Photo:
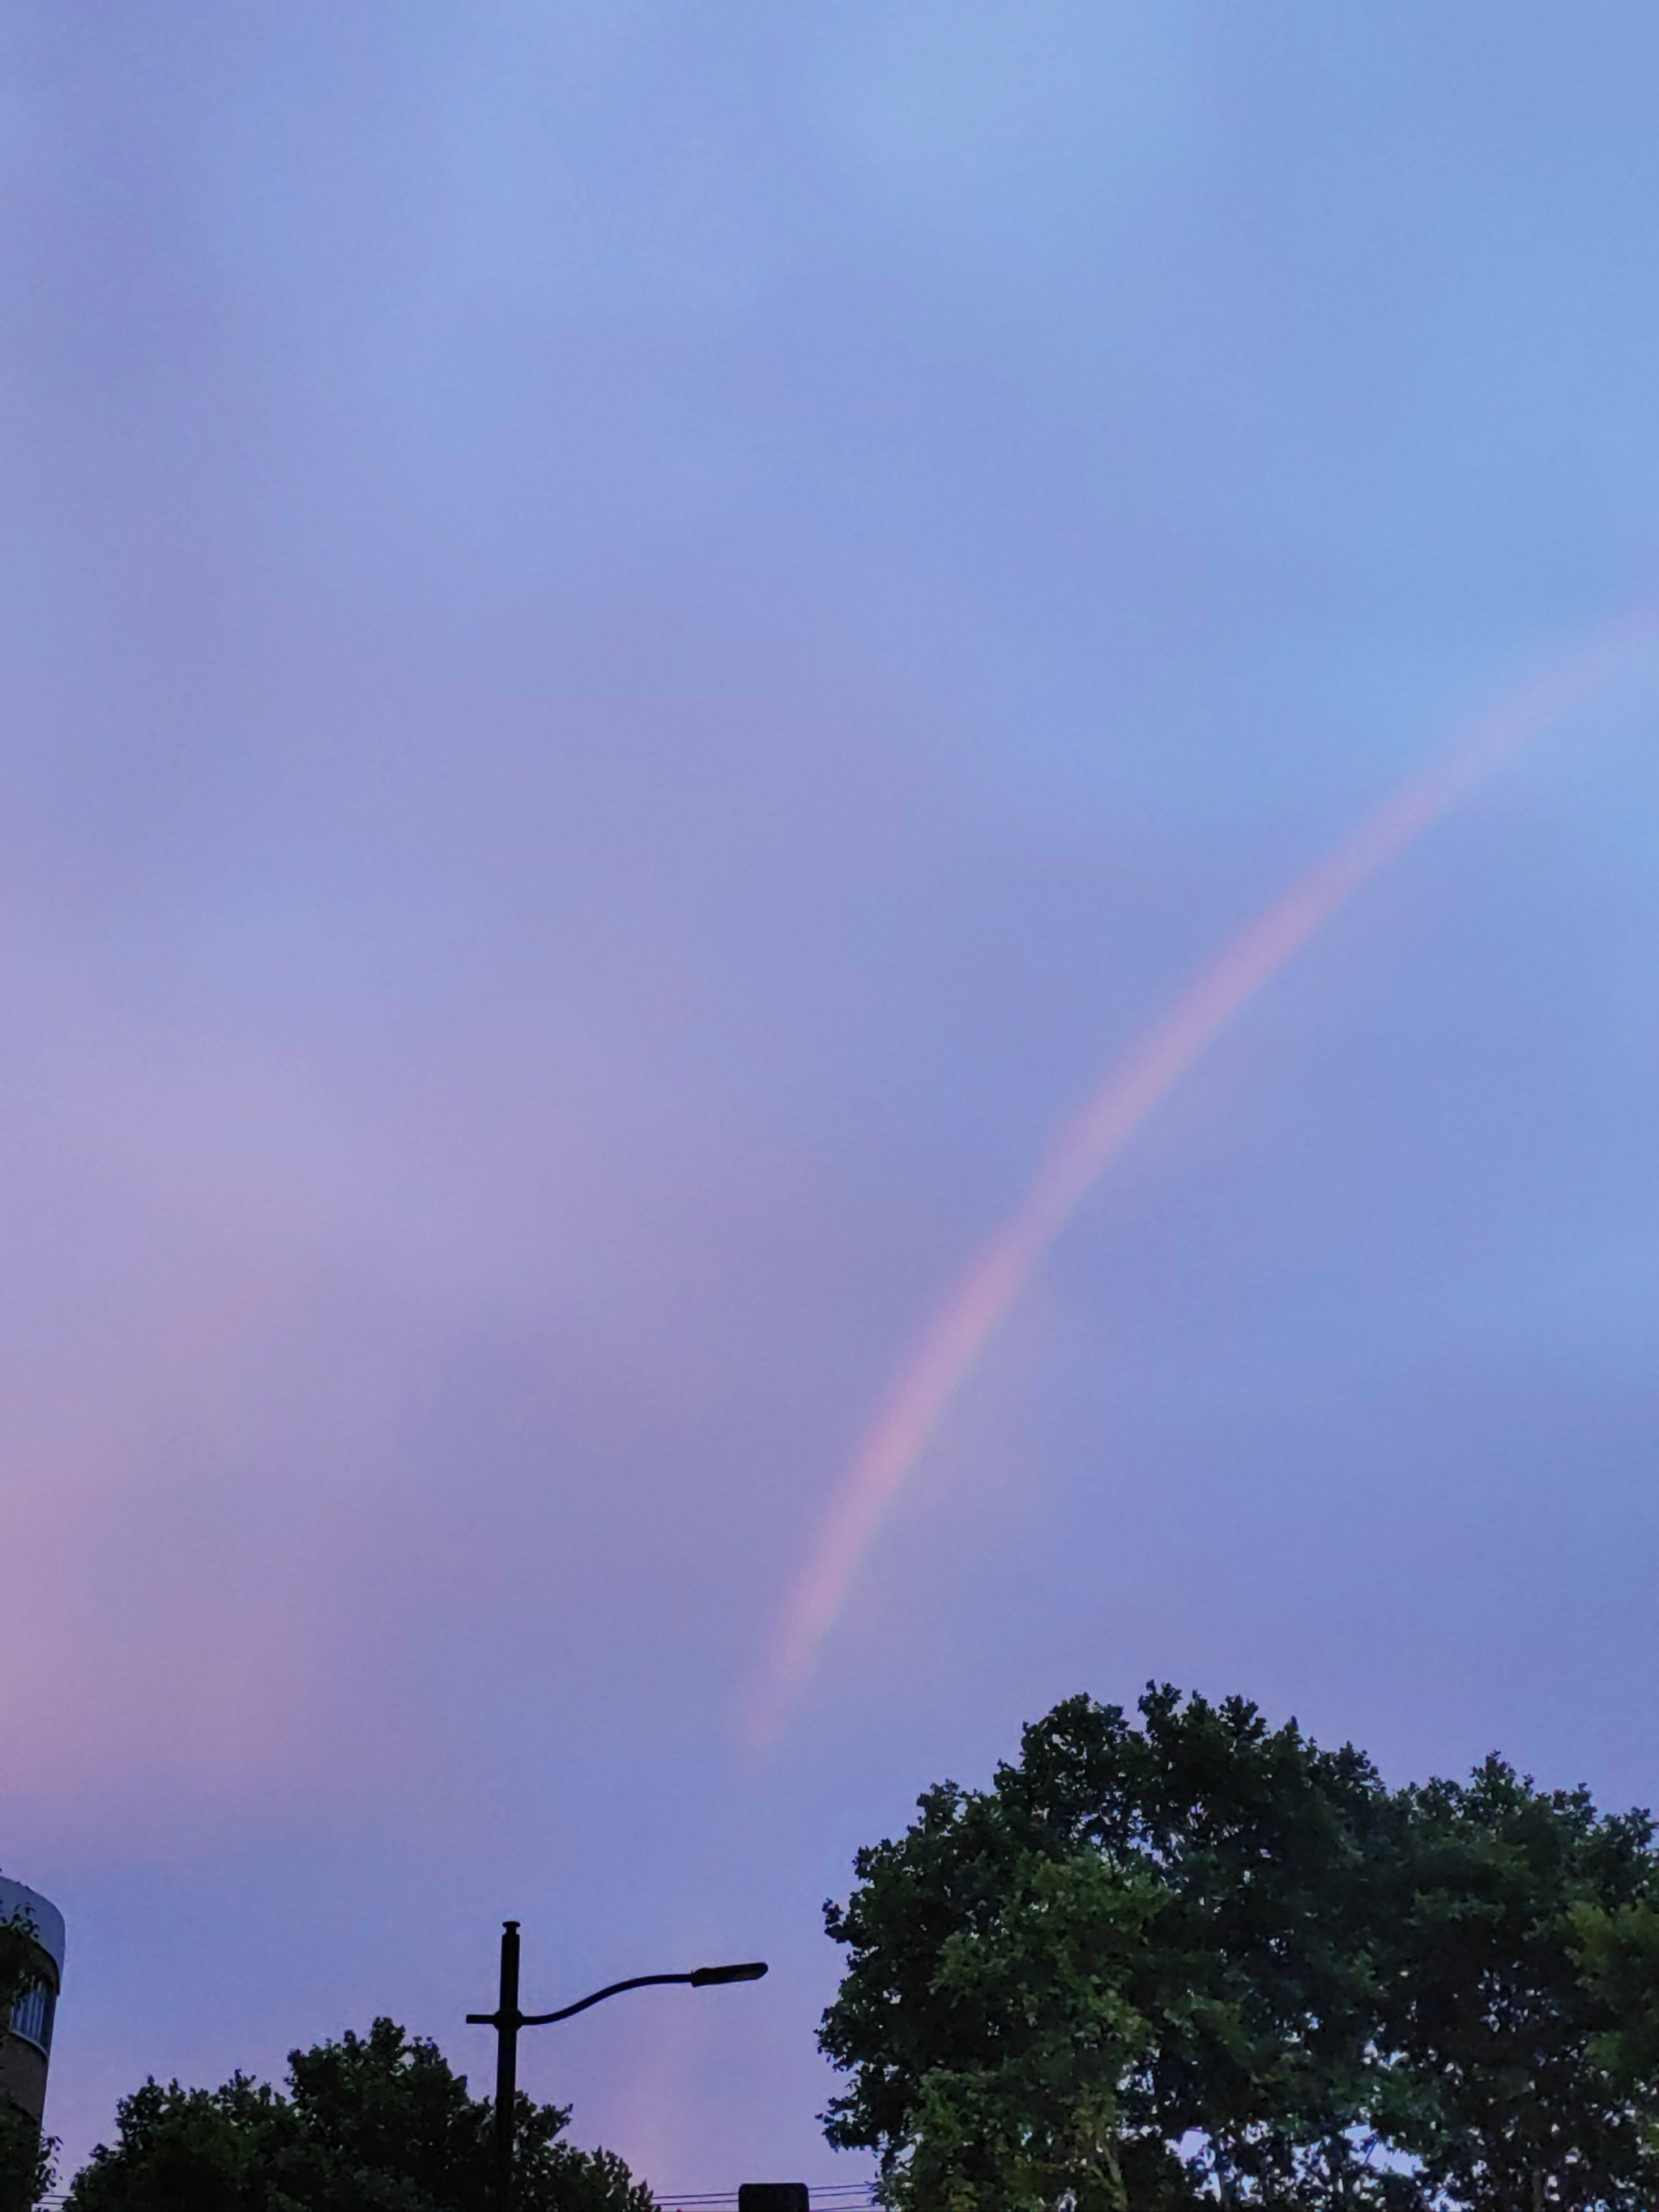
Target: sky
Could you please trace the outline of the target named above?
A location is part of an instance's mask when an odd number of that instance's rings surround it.
[[[62,1905],[70,1945],[48,2117],[73,2166],[146,2074],[208,2083],[389,2011],[488,2086],[497,1925],[523,1921],[526,1999],[546,2009],[622,1975],[765,1956],[761,1984],[639,1993],[526,2044],[520,2078],[670,2193],[866,2172],[822,2143],[815,2024],[838,1974],[820,1907],[935,1779],[980,1784],[1056,1698],[1170,1680],[1364,1745],[1391,1781],[1464,1770],[1490,1750],[1619,1806],[1659,1799],[1653,1612],[1659,1273],[1659,655],[1638,640],[1371,878],[1218,1034],[1081,1198],[943,1410],[765,1741],[745,1725],[863,1438],[1079,1107],[1243,928],[1425,770],[1659,604],[1659,143],[1650,118],[1659,19],[1638,4],[824,1],[825,4],[16,0],[0,13],[0,1865]]]

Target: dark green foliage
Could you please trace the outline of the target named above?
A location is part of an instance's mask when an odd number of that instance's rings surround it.
[[[1571,1916],[1577,1962],[1586,1987],[1606,2006],[1611,2020],[1597,2039],[1596,2055],[1615,2080],[1632,2091],[1659,2077],[1659,1902],[1646,1897],[1614,1905],[1582,1901],[1574,1905]]]
[[[73,2212],[489,2212],[492,2106],[472,2097],[436,2048],[382,2018],[369,2031],[290,2054],[288,2095],[240,2075],[212,2093],[149,2082],[118,2106],[117,2144],[98,2148],[76,2180],[68,2202]],[[651,2212],[651,2193],[611,2153],[582,2153],[560,2140],[569,2113],[518,2099],[519,2203],[524,2212]]]
[[[52,2155],[57,2146],[52,2139],[44,2137],[30,2116],[0,2100],[0,2212],[26,2212],[52,2185]],[[39,1951],[33,1919],[26,1909],[0,1920],[0,2025],[9,2019],[15,2002],[39,1982]]]
[[[1584,1790],[1543,1793],[1492,1758],[1463,1786],[1441,1782],[1402,1793],[1411,1845],[1412,1898],[1387,1932],[1390,1972],[1379,2014],[1380,2033],[1406,2093],[1390,2104],[1390,2137],[1416,2160],[1431,2195],[1486,2212],[1652,2205],[1659,2176],[1650,2136],[1655,2103],[1654,2051],[1638,2048],[1644,2010],[1651,2021],[1656,1991],[1632,1977],[1621,1988],[1613,1966],[1618,1938],[1652,1923],[1655,1869],[1650,1824],[1644,1815],[1600,1816]],[[1586,1945],[1601,1959],[1600,1974],[1586,1972]]]
[[[1353,1748],[1327,1752],[1237,1698],[1215,1705],[1149,1689],[1136,1719],[1076,1698],[1024,1732],[1021,1757],[982,1792],[933,1789],[906,1835],[860,1853],[852,1899],[825,1912],[849,1964],[820,2041],[852,2082],[825,2118],[832,2142],[878,2151],[890,2202],[922,2212],[1122,2212],[1218,2206],[1317,2212],[1632,2212],[1659,2187],[1652,2124],[1659,2060],[1659,1887],[1646,1819],[1600,1817],[1582,1792],[1545,1796],[1492,1760],[1468,1784],[1390,1793]]]
[[[31,2116],[4,2102],[0,2102],[0,2212],[27,2212],[52,2185],[51,2156],[57,2145],[50,2139],[44,2139]]]

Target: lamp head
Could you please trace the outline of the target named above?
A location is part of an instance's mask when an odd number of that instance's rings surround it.
[[[695,1971],[688,1977],[692,1986],[700,1987],[757,1980],[765,1976],[769,1970],[767,1961],[757,1961],[723,1966],[702,1967]]]

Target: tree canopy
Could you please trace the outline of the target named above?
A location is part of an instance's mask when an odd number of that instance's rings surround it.
[[[212,2092],[149,2081],[118,2106],[116,2142],[98,2148],[76,2178],[67,2201],[71,2212],[487,2212],[491,2203],[491,2102],[473,2098],[432,2042],[411,2037],[390,2019],[376,2019],[366,2038],[352,2033],[290,2055],[287,2094],[239,2074]],[[535,2103],[520,2092],[517,2105],[517,2202],[522,2212],[652,2212],[652,2194],[612,2153],[581,2151],[562,2141],[568,2109]]]
[[[858,1854],[853,1896],[825,1916],[849,1963],[819,2039],[851,2081],[824,2117],[832,2142],[878,2152],[890,2203],[933,2212],[1198,2211],[1205,2206],[1356,2212],[1637,2212],[1659,2192],[1659,1870],[1645,1814],[1601,1815],[1583,1791],[1543,1792],[1494,1758],[1468,1780],[1391,1791],[1352,1746],[1328,1752],[1237,1698],[1217,1705],[1152,1686],[1133,1719],[1121,1709],[1074,1698],[1024,1731],[1021,1755],[981,1792],[945,1783],[924,1794],[908,1832]]]

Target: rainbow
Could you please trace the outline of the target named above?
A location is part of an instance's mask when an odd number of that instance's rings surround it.
[[[893,1383],[830,1500],[803,1567],[794,1580],[746,1709],[744,1735],[759,1749],[781,1737],[873,1540],[947,1411],[1054,1243],[1097,1180],[1217,1036],[1359,892],[1522,747],[1579,707],[1634,647],[1656,635],[1659,610],[1647,608],[1601,629],[1562,665],[1509,694],[1442,757],[1398,789],[1353,831],[1243,927],[1131,1043],[1052,1144],[1024,1199],[975,1256],[936,1312]]]

